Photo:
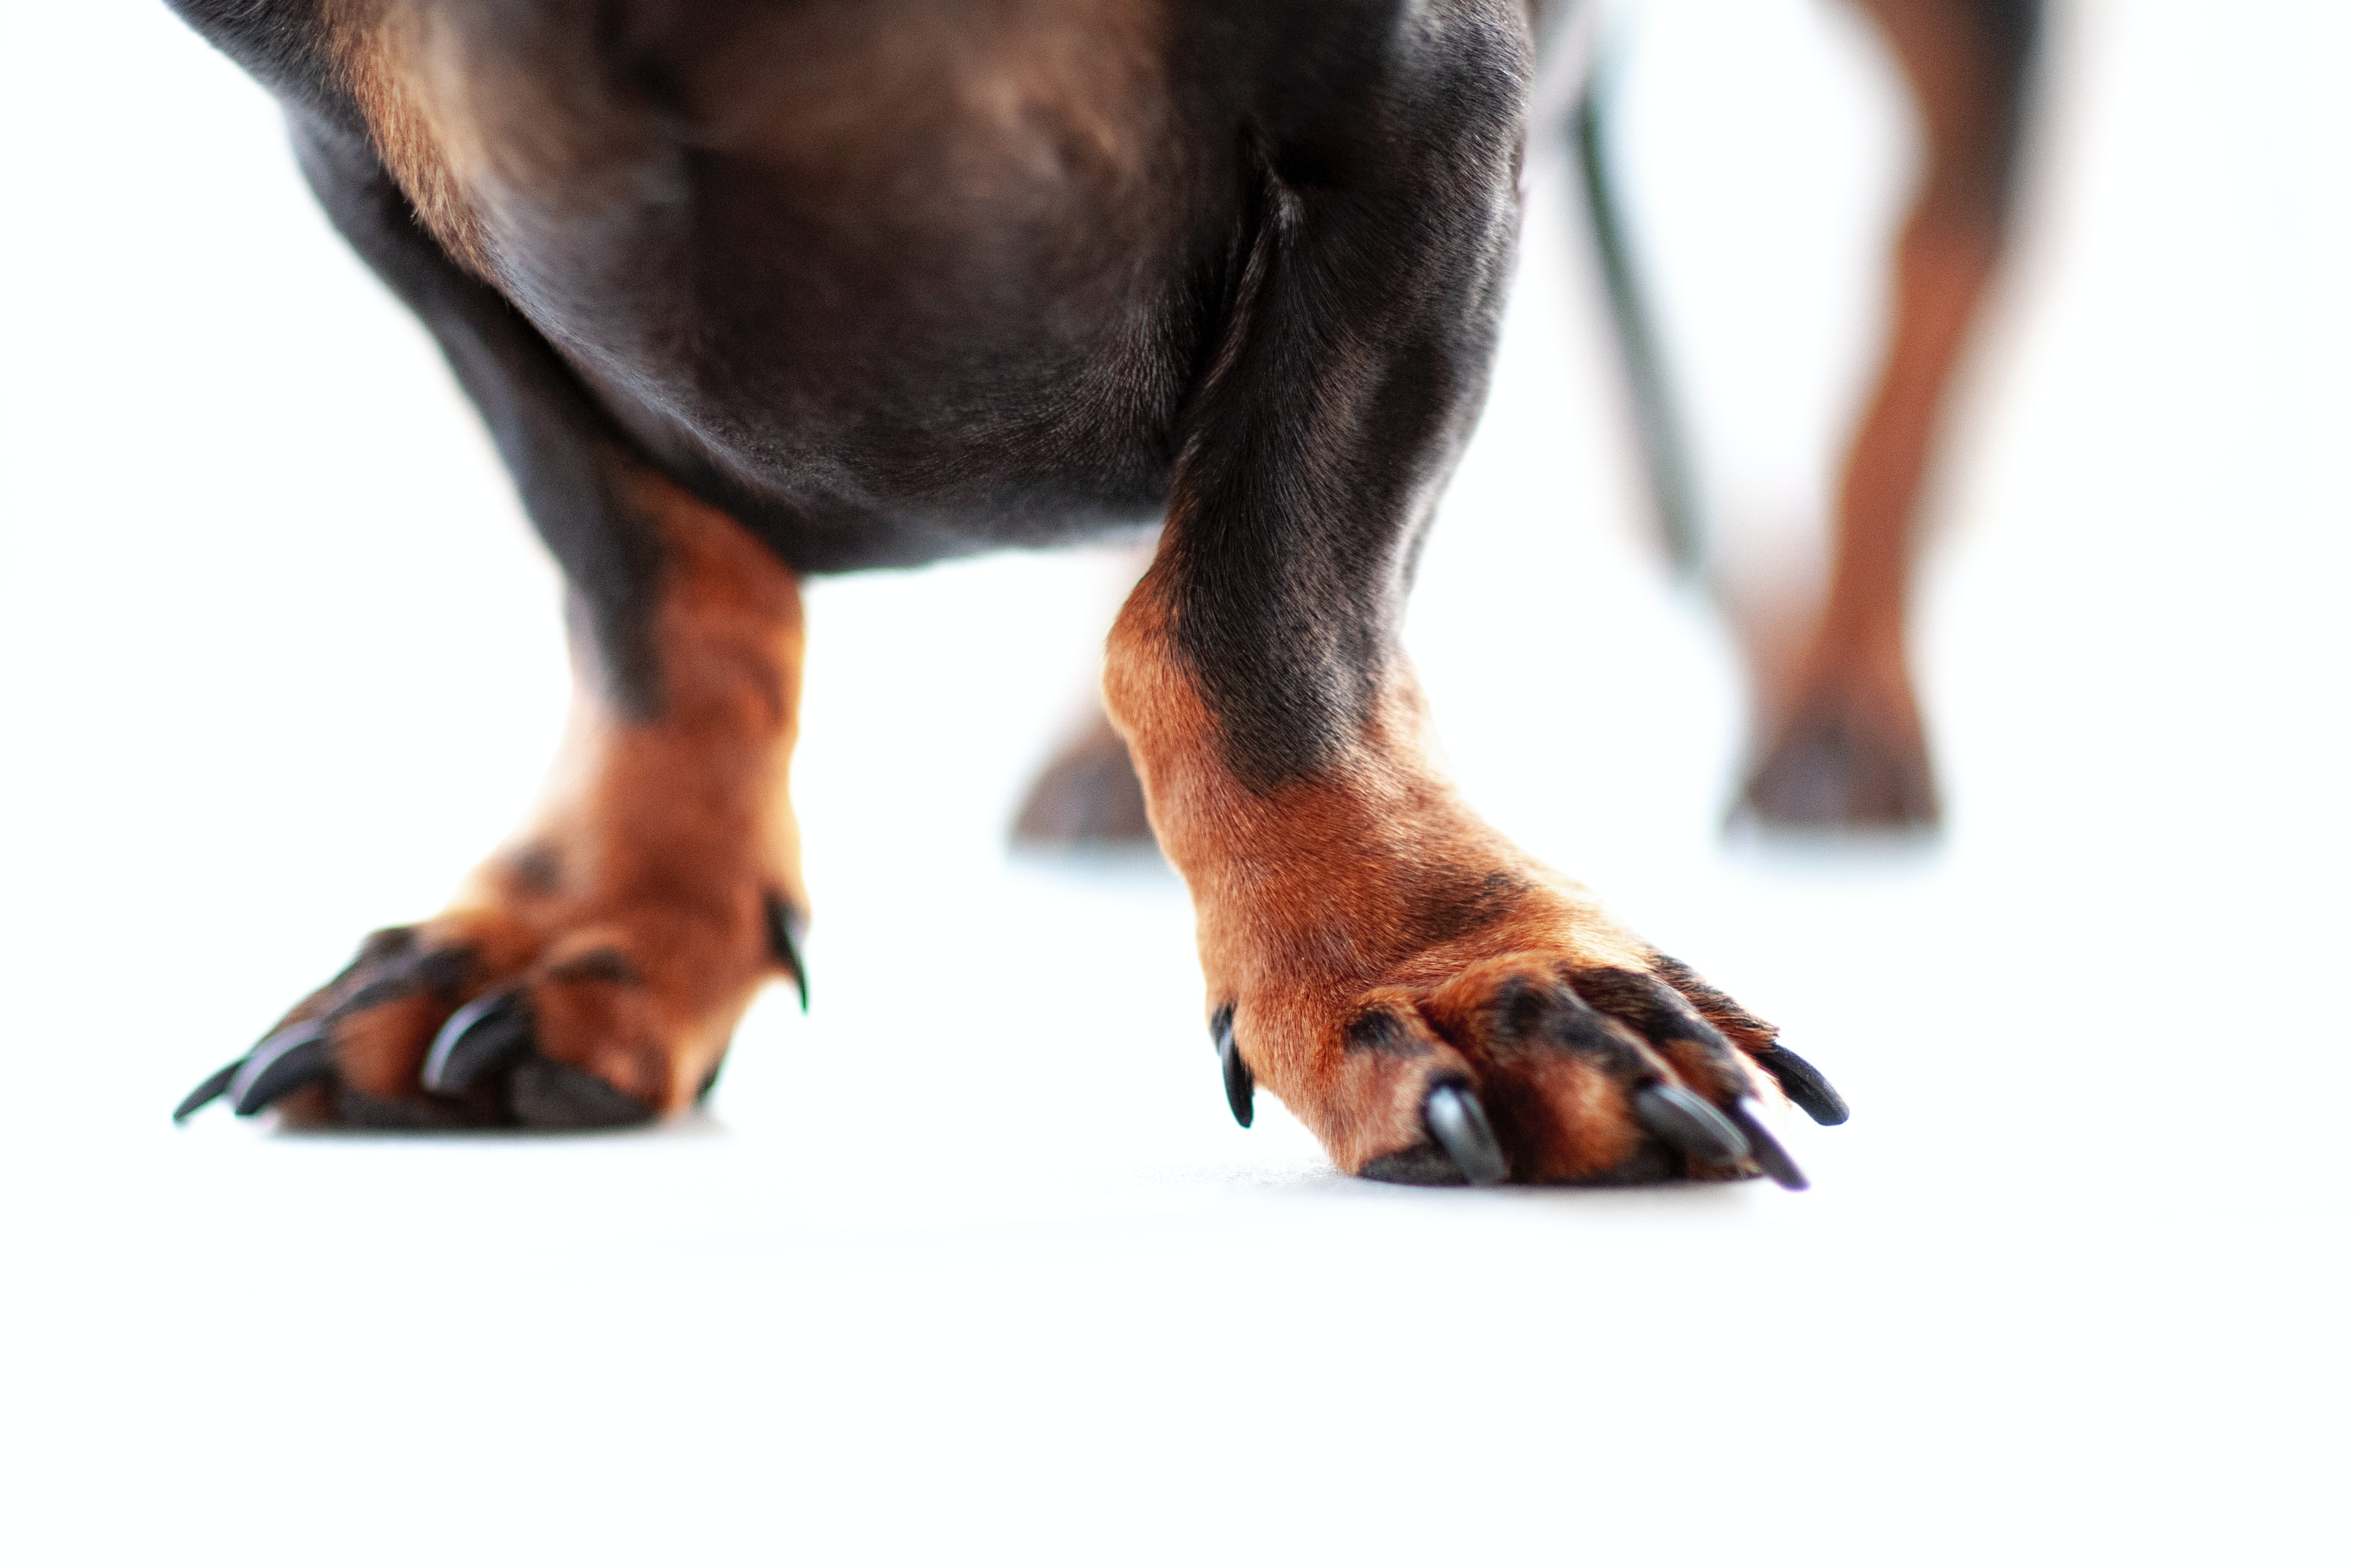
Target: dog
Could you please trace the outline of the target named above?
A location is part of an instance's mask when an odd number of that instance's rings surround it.
[[[1859,427],[1840,485],[1838,572],[1824,599],[1803,603],[1743,586],[1746,603],[1718,593],[1752,668],[1754,752],[1729,820],[1775,831],[1926,832],[1939,824],[1939,801],[1904,651],[1905,587],[1916,543],[1910,528],[1943,391],[2002,247],[2042,7],[2038,0],[1894,0],[1861,6],[1884,34],[1915,93],[1932,166],[1896,255],[1896,313],[1881,378]],[[1556,51],[1591,71],[1545,72],[1582,83],[1578,98],[1556,106],[1552,86],[1538,83],[1532,118],[1538,133],[1571,125],[1592,241],[1620,341],[1665,555],[1684,576],[1707,577],[1707,526],[1685,429],[1609,152],[1615,50],[1560,43]],[[1013,827],[1013,841],[1027,849],[1126,846],[1153,839],[1126,746],[1095,707],[1035,781]]]
[[[368,937],[349,966],[181,1103],[368,1128],[618,1127],[687,1107],[709,1090],[744,1007],[770,979],[805,987],[806,902],[786,779],[796,729],[804,576],[1083,538],[1163,519],[1157,553],[1109,634],[1103,694],[1159,842],[1195,901],[1210,1033],[1233,1113],[1248,1123],[1257,1085],[1277,1094],[1345,1172],[1412,1184],[1803,1179],[1765,1113],[1782,1096],[1826,1124],[1845,1102],[1773,1029],[1482,822],[1443,778],[1398,630],[1423,531],[1479,409],[1513,254],[1536,53],[1552,6],[1499,0],[170,0],[282,102],[301,170],[337,228],[434,334],[483,418],[566,583],[576,691],[559,768],[525,829],[476,869],[442,915]],[[1916,729],[1899,638],[1906,517],[1944,369],[1998,245],[2026,0],[1864,0],[1898,46],[1930,125],[1929,176],[1903,238],[1896,344],[1848,482],[1835,587],[1796,716],[1763,773],[1872,773]]]

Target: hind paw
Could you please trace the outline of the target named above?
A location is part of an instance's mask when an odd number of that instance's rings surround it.
[[[1937,825],[1940,813],[1922,725],[1907,678],[1898,668],[1874,677],[1844,669],[1812,679],[1779,727],[1773,741],[1748,780],[1739,811],[1769,827],[1813,829],[1924,829]]]

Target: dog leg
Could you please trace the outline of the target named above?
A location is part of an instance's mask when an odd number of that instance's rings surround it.
[[[1049,762],[1028,793],[1011,832],[1012,841],[1021,848],[1046,850],[1144,848],[1153,843],[1143,795],[1126,745],[1111,725],[1103,704],[1095,701],[1065,743]],[[1151,547],[1124,554],[1126,590],[1135,585],[1154,555]]]
[[[804,979],[797,947],[805,909],[786,775],[795,734],[803,630],[796,577],[740,525],[653,472],[617,436],[555,354],[511,306],[445,258],[357,135],[304,119],[296,133],[304,170],[340,229],[434,332],[490,426],[534,521],[566,572],[577,686],[567,738],[545,798],[525,831],[476,871],[447,911],[418,926],[377,933],[343,974],[293,1009],[257,1048],[200,1086],[179,1115],[225,1093],[241,1114],[275,1104],[297,1120],[387,1126],[620,1124],[688,1104],[711,1084],[742,1010],[767,978]]]
[[[1235,1113],[1250,1119],[1256,1084],[1276,1092],[1347,1171],[1406,1182],[1614,1181],[1767,1173],[1793,1186],[1802,1179],[1761,1118],[1784,1087],[1817,1116],[1839,1120],[1843,1104],[1760,1023],[1609,919],[1588,892],[1523,854],[1476,816],[1442,776],[1397,627],[1421,532],[1479,403],[1517,222],[1516,171],[1522,128],[1501,90],[1526,69],[1521,42],[1477,29],[1430,40],[1414,73],[1386,80],[1349,111],[1379,120],[1358,144],[1316,122],[1275,132],[1259,162],[1260,217],[1213,369],[1193,401],[1160,551],[1110,636],[1105,688],[1110,713],[1131,746],[1158,838],[1193,893],[1212,1033]],[[1405,114],[1417,134],[1382,123],[1391,111]]]
[[[1917,539],[1914,522],[1930,443],[1957,356],[2001,249],[2040,0],[1861,0],[1896,48],[1926,126],[1927,173],[1896,245],[1894,320],[1883,373],[1859,428],[1842,484],[1834,566],[1820,621],[1783,702],[1771,743],[1746,786],[1745,804],[1757,818],[1778,825],[1908,827],[1934,823],[1938,808],[1905,652],[1905,603]]]
[[[1028,794],[1012,830],[1012,840],[1024,849],[1050,850],[1142,847],[1153,842],[1143,795],[1125,743],[1100,709],[1087,715],[1067,743],[1050,759]]]

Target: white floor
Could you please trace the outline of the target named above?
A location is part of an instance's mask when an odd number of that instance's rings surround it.
[[[1413,644],[1466,786],[1531,847],[1591,880],[1639,927],[1773,1018],[1852,1098],[1852,1124],[1793,1132],[1813,1191],[1405,1192],[1344,1180],[1268,1096],[1251,1133],[1231,1125],[1202,1030],[1185,899],[1160,870],[1012,865],[999,841],[1027,771],[1086,686],[1110,568],[1088,557],[1007,559],[818,587],[799,798],[818,909],[812,1014],[764,1000],[707,1116],[637,1135],[549,1140],[291,1138],[213,1113],[175,1132],[165,1111],[375,925],[426,913],[530,798],[563,701],[552,577],[434,353],[313,215],[258,93],[145,0],[94,0],[0,18],[7,243],[0,258],[0,652],[10,738],[0,772],[0,959],[13,1105],[0,1155],[0,1546],[14,1562],[2351,1562],[2356,1219],[2355,711],[2361,162],[2347,8],[2089,0],[2064,14],[2022,244],[1949,449],[1920,650],[1955,825],[1939,847],[1813,853],[1720,839],[1740,708],[1727,645],[1650,556],[1623,421],[1559,170],[1537,168],[1527,256],[1491,409],[1429,554]]]

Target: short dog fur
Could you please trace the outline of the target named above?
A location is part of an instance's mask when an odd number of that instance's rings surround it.
[[[1473,814],[1442,777],[1397,630],[1423,529],[1478,410],[1515,244],[1539,10],[1518,0],[171,0],[178,11],[280,96],[304,173],[337,227],[434,334],[484,418],[567,584],[577,691],[558,783],[521,837],[485,862],[440,916],[369,938],[351,966],[183,1102],[373,1126],[620,1125],[689,1105],[711,1082],[742,1009],[768,978],[801,980],[805,902],[785,785],[799,695],[802,576],[1089,535],[1162,517],[1161,543],[1110,636],[1104,692],[1159,841],[1195,898],[1211,1033],[1240,1120],[1257,1084],[1276,1093],[1348,1171],[1419,1183],[1800,1177],[1760,1112],[1783,1092],[1824,1123],[1846,1114],[1828,1083],[1734,1002],[1613,922],[1580,885],[1528,858]],[[1946,368],[1998,247],[2028,0],[1867,0],[1905,60],[1930,126],[1929,177],[1903,240],[1895,346],[1846,485],[1836,584],[1791,721],[1753,788],[1836,770],[1841,817],[1910,817],[1927,805],[1878,772],[1925,768],[1899,640],[1908,512]]]

